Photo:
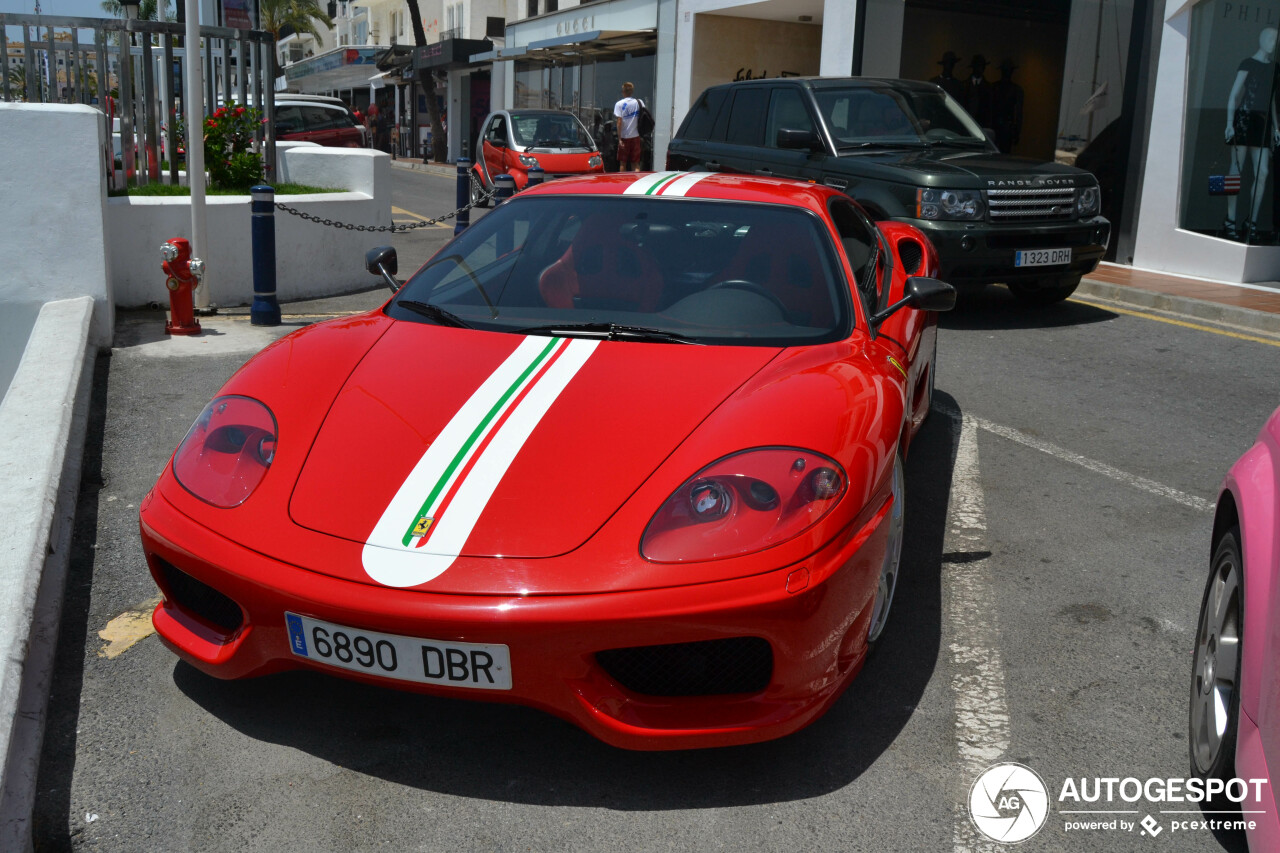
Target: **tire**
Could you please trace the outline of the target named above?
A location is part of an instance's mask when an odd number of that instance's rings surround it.
[[[488,208],[492,200],[488,197],[481,198],[485,191],[481,180],[473,170],[470,174],[470,201],[473,207]]]
[[[1229,779],[1233,777],[1240,710],[1239,686],[1242,656],[1244,602],[1244,577],[1239,525],[1228,530],[1215,547],[1197,624],[1188,716],[1188,746],[1192,774],[1199,778]]]
[[[1044,306],[1058,303],[1070,297],[1077,288],[1081,279],[1080,275],[1063,279],[1044,279],[1031,283],[1011,282],[1007,285],[1011,293],[1022,302],[1031,305]]]
[[[881,637],[888,620],[900,572],[901,555],[905,514],[905,480],[902,454],[896,454],[893,473],[893,504],[887,522],[891,526],[878,582],[876,594],[872,604],[872,615],[869,621],[867,643],[873,647]]]

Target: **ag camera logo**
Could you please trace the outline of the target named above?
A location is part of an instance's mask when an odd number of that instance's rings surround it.
[[[970,816],[977,829],[989,839],[1002,843],[1018,843],[1031,838],[1043,827],[1048,815],[1049,800],[1045,782],[1035,771],[1023,765],[1014,763],[1000,763],[984,771],[971,788],[969,799]]]

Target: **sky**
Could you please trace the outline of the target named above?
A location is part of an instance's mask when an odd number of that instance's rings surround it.
[[[105,15],[101,8],[100,0],[41,0],[41,10],[42,14],[84,17],[104,17]],[[0,0],[0,12],[17,13],[32,13],[34,9],[34,0]]]

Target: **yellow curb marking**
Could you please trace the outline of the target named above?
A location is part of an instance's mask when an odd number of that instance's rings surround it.
[[[1120,308],[1110,303],[1097,302],[1073,297],[1070,301],[1109,311],[1114,313],[1147,319],[1176,326],[1232,338],[1271,346],[1280,347],[1280,340],[1249,335],[1189,322],[1174,319],[1148,313]]]
[[[418,221],[428,221],[431,217],[426,217],[405,209],[397,207],[393,205],[391,209],[393,215],[406,216],[414,219]],[[451,229],[452,226],[437,223],[433,223],[432,227]]]
[[[151,617],[152,610],[161,601],[158,596],[140,605],[137,609],[125,612],[113,619],[97,635],[109,643],[98,652],[99,657],[111,659],[117,657],[139,641],[155,632]]]

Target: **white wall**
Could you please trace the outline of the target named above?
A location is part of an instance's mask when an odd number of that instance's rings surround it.
[[[389,234],[349,231],[306,221],[278,210],[275,214],[278,298],[283,301],[320,297],[367,287],[371,279],[363,266],[366,249],[392,242]],[[391,226],[390,156],[369,149],[291,148],[282,155],[290,180],[314,186],[342,187],[344,192],[280,197],[276,200],[323,218],[363,225]],[[108,200],[108,236],[114,247],[112,273],[117,305],[134,308],[154,302],[167,306],[168,295],[158,249],[166,239],[190,236],[189,198],[116,197]],[[209,239],[206,284],[212,305],[241,305],[253,301],[250,207],[248,196],[209,196],[207,210]]]
[[[865,22],[866,32],[863,48],[863,59],[862,76],[897,78],[900,74],[904,29],[905,0],[868,0]],[[840,76],[849,75],[850,65],[846,64]]]
[[[107,201],[103,147],[107,138],[105,116],[91,106],[73,105],[0,103],[0,169],[4,190],[0,211],[0,302],[39,303],[89,294],[95,300],[92,343],[109,346],[114,322],[113,294],[108,272],[112,252],[104,234],[103,224]]]
[[[1166,0],[1165,21],[1161,38],[1150,128],[1150,138],[1133,262],[1135,267],[1234,282],[1274,281],[1280,278],[1280,248],[1259,246],[1247,247],[1239,243],[1178,228],[1187,92],[1186,74],[1191,5],[1187,0]]]

